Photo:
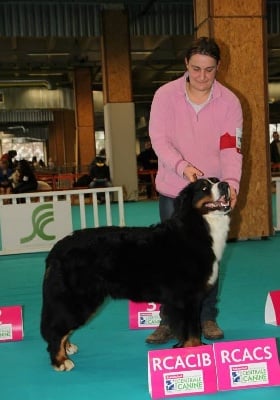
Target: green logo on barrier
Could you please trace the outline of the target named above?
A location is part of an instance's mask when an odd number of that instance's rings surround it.
[[[34,239],[36,235],[40,237],[41,239],[49,241],[55,239],[55,235],[47,235],[44,231],[45,226],[51,222],[55,221],[54,220],[53,205],[51,204],[44,204],[39,206],[35,209],[34,210],[32,214],[32,218],[33,232],[28,236],[21,239],[20,240],[21,244],[29,242]]]

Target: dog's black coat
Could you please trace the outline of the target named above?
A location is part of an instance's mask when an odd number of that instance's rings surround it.
[[[155,302],[163,304],[171,328],[180,342],[184,345],[195,338],[200,341],[200,325],[199,318],[201,301],[209,288],[208,280],[211,274],[215,256],[209,226],[203,215],[206,211],[205,203],[211,199],[211,185],[207,179],[201,179],[185,187],[175,201],[175,212],[170,220],[150,227],[109,227],[93,228],[77,231],[61,240],[51,250],[46,260],[46,269],[43,287],[43,303],[41,321],[41,334],[47,342],[52,364],[57,368],[63,370],[62,365],[67,357],[65,351],[70,333],[84,324],[104,301],[106,297],[129,299],[138,302]],[[223,190],[228,191],[227,184],[221,183],[227,186]]]

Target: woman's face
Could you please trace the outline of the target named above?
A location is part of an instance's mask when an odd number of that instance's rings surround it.
[[[205,55],[198,54],[194,54],[189,60],[185,59],[186,66],[189,74],[189,83],[192,88],[199,91],[209,91],[211,88],[217,72],[219,65],[215,59],[209,56]]]

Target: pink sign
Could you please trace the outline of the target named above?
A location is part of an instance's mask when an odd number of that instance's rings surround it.
[[[152,399],[200,394],[211,393],[217,392],[215,362],[212,346],[208,345],[203,346],[184,348],[160,350],[156,350],[148,352],[148,373],[149,389]]]
[[[240,341],[216,343],[213,346],[216,362],[218,385],[218,390],[231,390],[267,386],[280,385],[280,370],[276,343],[276,339],[272,338],[260,339]]]
[[[280,290],[269,291],[267,298],[265,308],[265,323],[275,325],[277,326],[280,325]]]
[[[129,300],[129,329],[144,329],[153,328],[158,326],[160,322],[160,305],[155,303],[136,303]]]
[[[11,341],[18,341],[23,339],[23,330],[22,311],[22,307],[18,305],[14,306],[10,306],[0,307],[0,342]]]

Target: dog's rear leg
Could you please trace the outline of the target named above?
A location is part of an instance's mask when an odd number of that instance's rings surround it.
[[[66,312],[64,308],[62,313],[58,306],[55,311],[46,300],[43,304],[42,311],[40,328],[41,334],[44,339],[48,344],[47,349],[50,355],[51,363],[56,371],[69,371],[74,367],[74,363],[69,359],[68,355],[73,354],[78,350],[77,346],[70,343],[69,338],[70,335],[77,327],[70,326],[71,324],[59,321],[56,317],[63,314],[66,320]]]
[[[70,331],[69,333],[61,338],[54,338],[50,341],[48,346],[48,350],[50,354],[51,362],[53,366],[56,371],[69,371],[74,368],[74,364],[72,360],[68,358],[68,354],[74,354],[77,350],[73,352],[73,348],[75,350],[76,346],[71,344],[69,340]]]

